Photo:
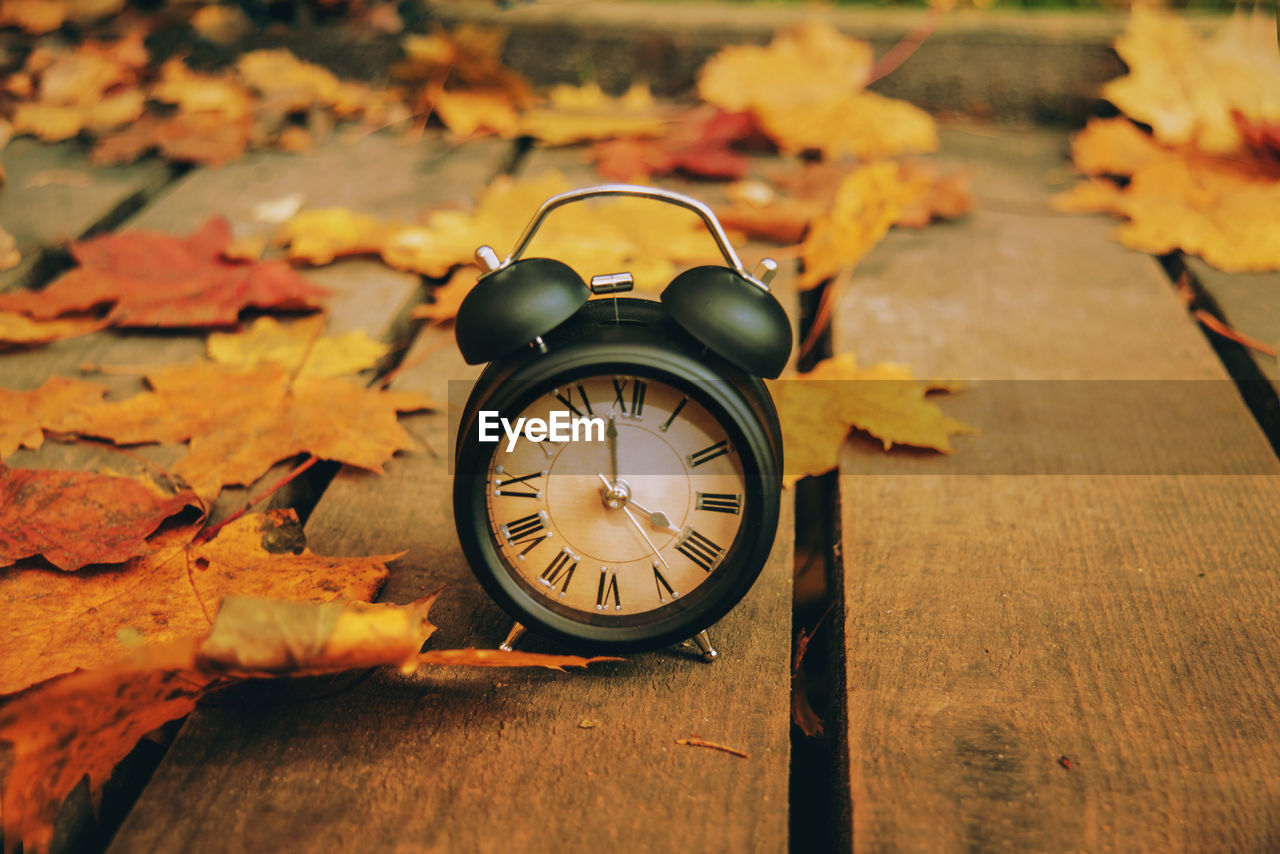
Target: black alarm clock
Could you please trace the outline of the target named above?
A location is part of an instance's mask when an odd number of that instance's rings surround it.
[[[516,623],[500,647],[508,650],[527,629],[585,651],[616,652],[653,649],[692,638],[707,661],[718,656],[705,631],[746,595],[768,558],[776,533],[781,493],[782,445],[777,412],[762,378],[778,377],[792,352],[792,324],[768,286],[777,266],[767,258],[758,277],[746,272],[710,208],[680,193],[640,186],[608,185],[564,193],[545,202],[504,262],[486,245],[475,254],[486,271],[458,309],[455,337],[468,364],[488,363],[461,413],[456,445],[453,502],[461,546],[479,582]],[[701,215],[727,266],[699,266],[677,275],[655,301],[620,296],[632,288],[630,273],[595,275],[589,286],[573,268],[551,258],[521,257],[548,213],[562,205],[598,196],[635,196],[680,206]]]

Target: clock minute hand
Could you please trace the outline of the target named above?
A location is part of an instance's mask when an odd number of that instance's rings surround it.
[[[617,484],[618,480],[618,433],[616,425],[615,414],[611,412],[609,416],[606,431],[610,456],[611,485]]]

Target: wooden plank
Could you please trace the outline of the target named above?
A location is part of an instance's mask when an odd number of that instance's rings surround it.
[[[1208,297],[1222,319],[1237,331],[1273,347],[1280,347],[1280,272],[1246,273],[1226,273],[1193,256],[1183,256],[1183,261],[1202,294]],[[1248,353],[1262,374],[1280,391],[1280,359],[1249,348]]]
[[[42,259],[68,240],[77,238],[92,230],[112,227],[133,212],[170,180],[172,172],[163,162],[151,158],[126,167],[91,167],[83,147],[71,142],[51,145],[25,138],[12,141],[0,154],[7,178],[0,200],[0,226],[14,237],[23,259],[17,267],[0,273],[0,291],[37,284]]]
[[[1102,218],[1053,218],[1044,205],[1066,141],[1055,136],[1004,133],[944,139],[975,171],[980,202],[969,219],[921,233],[895,233],[864,262],[837,316],[836,345],[866,358],[911,361],[923,375],[982,379],[942,405],[951,413],[964,409],[985,433],[959,440],[955,456],[883,455],[856,440],[846,446],[841,465],[846,725],[851,839],[853,850],[1264,850],[1274,845],[1274,805],[1280,790],[1280,684],[1274,662],[1280,630],[1274,562],[1280,466],[1154,260],[1119,248]],[[1159,395],[1122,398],[1124,389],[1156,389]]]
[[[160,844],[194,850],[237,850],[284,843],[301,850],[327,850],[359,839],[360,846],[473,851],[712,850],[780,851],[786,847],[792,518],[787,505],[770,562],[747,599],[711,631],[723,657],[710,667],[680,648],[630,657],[626,663],[563,676],[534,672],[421,674],[409,682],[384,674],[328,701],[288,707],[229,707],[201,710],[190,722],[117,838],[112,851],[148,850]],[[306,524],[309,547],[325,554],[409,552],[395,563],[382,599],[403,603],[448,584],[431,617],[440,626],[432,646],[495,646],[510,622],[477,584],[458,548],[452,517],[447,457],[452,439],[447,411],[407,421],[432,451],[395,459],[383,477],[343,470],[332,484]],[[461,363],[449,331],[431,330],[419,339],[395,388],[420,389],[460,410],[477,370]],[[748,751],[749,760],[674,744],[693,733]],[[202,803],[199,811],[173,809],[174,803]],[[524,648],[548,650],[550,646],[530,638]],[[728,711],[723,697],[744,698]]]

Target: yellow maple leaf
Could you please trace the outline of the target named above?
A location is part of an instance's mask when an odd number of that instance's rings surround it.
[[[608,97],[595,82],[579,87],[563,85],[554,87],[548,94],[549,107],[528,111],[520,118],[519,133],[537,138],[547,145],[558,146],[584,141],[622,137],[657,137],[664,132],[667,122],[655,112],[655,104],[648,87],[640,83],[633,84],[629,90],[616,98]]]
[[[353,374],[372,368],[388,352],[385,344],[371,340],[363,330],[354,330],[335,337],[324,337],[327,318],[318,314],[285,325],[268,316],[258,317],[248,329],[233,333],[212,332],[207,341],[207,355],[214,361],[232,368],[246,369],[265,364],[278,364],[299,376],[332,377]]]
[[[1158,141],[1170,145],[1192,144],[1204,152],[1224,154],[1240,150],[1243,142],[1237,118],[1250,122],[1280,123],[1280,49],[1277,45],[1275,20],[1259,11],[1248,17],[1238,13],[1210,39],[1202,39],[1184,19],[1168,11],[1136,3],[1126,31],[1116,42],[1116,50],[1129,67],[1129,74],[1107,83],[1103,95],[1130,117],[1150,125]]]
[[[811,288],[834,275],[843,267],[854,265],[881,240],[898,218],[905,204],[923,194],[928,188],[927,180],[904,181],[898,163],[883,161],[856,169],[841,182],[831,209],[813,220],[801,248],[805,268],[798,284],[803,289]]]
[[[824,21],[812,20],[779,33],[768,46],[741,45],[725,47],[705,64],[698,77],[698,93],[703,100],[729,111],[752,109],[762,104],[798,103],[805,106],[862,90],[868,82],[873,60],[872,48],[865,42],[847,37]]]
[[[1055,197],[1052,205],[1059,210],[1074,212],[1109,212],[1129,219],[1115,234],[1125,246],[1153,254],[1164,254],[1178,249],[1201,256],[1209,263],[1228,272],[1280,270],[1280,230],[1273,225],[1280,216],[1280,167],[1256,159],[1214,157],[1187,146],[1175,148],[1163,146],[1125,119],[1091,122],[1073,143],[1073,155],[1081,171],[1129,178],[1124,186],[1097,177]]]
[[[865,159],[934,151],[938,145],[936,125],[928,114],[911,104],[864,91],[872,63],[870,45],[844,36],[828,24],[815,21],[777,35],[768,47],[744,46],[727,47],[709,61],[698,78],[701,98],[726,110],[750,110],[762,130],[785,152],[818,151],[831,160],[850,155]]]
[[[926,399],[927,392],[948,386],[914,379],[908,366],[888,362],[861,369],[851,353],[843,353],[819,363],[812,371],[790,378],[767,382],[780,414],[787,474],[783,482],[790,484],[801,477],[831,471],[838,463],[839,450],[852,428],[863,430],[881,441],[886,451],[896,444],[933,449],[943,453],[953,452],[950,436],[976,432],[973,427],[944,414],[938,405]]]
[[[449,274],[454,267],[473,263],[475,248],[489,244],[502,253],[512,247],[533,214],[549,198],[573,187],[561,173],[552,171],[530,178],[499,177],[484,189],[471,212],[451,210],[431,212],[420,225],[386,222],[341,209],[301,213],[285,223],[276,239],[289,245],[289,256],[322,264],[337,255],[376,250],[393,267],[439,278]],[[567,206],[552,213],[525,254],[559,259],[587,278],[601,273],[632,272],[638,290],[660,290],[675,274],[677,266],[716,262],[720,255],[695,214],[671,213],[667,207],[647,200],[621,198]]]
[[[172,58],[161,66],[161,78],[151,88],[151,96],[157,100],[176,105],[180,113],[205,115],[231,124],[250,117],[253,105],[253,98],[246,88],[228,75],[211,75],[193,71],[179,58]]]
[[[28,346],[85,335],[103,328],[107,325],[105,321],[92,317],[73,317],[50,320],[36,320],[18,313],[0,311],[0,350],[13,346]]]
[[[250,51],[242,55],[235,65],[242,81],[268,99],[275,108],[288,112],[302,110],[317,104],[331,107],[338,95],[341,83],[331,71],[320,66],[300,60],[286,49]]]
[[[508,138],[518,135],[520,120],[516,109],[508,93],[498,89],[478,89],[458,91],[443,91],[434,97],[432,105],[443,123],[457,136],[467,137],[482,131],[488,131]]]

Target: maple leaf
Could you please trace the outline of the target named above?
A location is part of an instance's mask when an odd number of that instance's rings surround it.
[[[300,376],[332,377],[357,373],[375,366],[389,351],[385,344],[371,340],[363,330],[351,331],[336,337],[323,337],[326,321],[325,315],[316,315],[285,325],[270,317],[260,317],[245,331],[233,333],[211,333],[206,344],[208,358],[216,362],[237,369],[253,368],[263,364],[277,364]]]
[[[661,136],[666,126],[666,120],[655,113],[655,104],[647,84],[633,83],[629,90],[616,98],[608,97],[595,82],[579,87],[560,85],[552,88],[548,94],[549,107],[527,111],[520,117],[519,134],[532,136],[547,145],[560,146],[584,141],[622,137]]]
[[[59,431],[101,437],[123,444],[190,441],[188,453],[169,469],[190,484],[202,498],[211,501],[225,484],[251,484],[276,462],[304,453],[379,472],[384,462],[399,451],[416,447],[396,418],[396,413],[433,408],[432,402],[420,393],[376,391],[343,379],[317,376],[293,376],[281,366],[267,363],[248,370],[235,370],[205,361],[155,370],[146,376],[151,390],[124,400],[82,406],[51,419],[46,426]]]
[[[50,378],[36,390],[18,391],[0,388],[0,458],[10,455],[22,447],[39,451],[45,438],[42,427],[68,411],[99,402],[106,393],[104,386],[59,376]]]
[[[928,391],[949,390],[949,386],[914,379],[908,366],[886,363],[860,369],[853,354],[844,353],[818,363],[812,371],[792,378],[767,382],[779,412],[788,471],[783,482],[791,483],[803,476],[820,474],[837,467],[839,451],[852,427],[863,430],[880,440],[886,450],[897,444],[933,449],[945,453],[952,453],[951,435],[977,432],[971,426],[945,415],[935,403],[926,399]]]
[[[1280,123],[1280,48],[1277,44],[1275,20],[1259,11],[1248,17],[1236,13],[1210,40],[1201,39],[1185,20],[1170,12],[1140,4],[1133,7],[1128,27],[1114,46],[1131,73],[1106,84],[1102,94],[1128,116],[1151,126],[1158,141],[1168,145],[1190,144],[1207,153],[1231,154],[1245,146],[1240,127]]]
[[[430,104],[445,126],[457,136],[467,137],[483,132],[491,132],[507,138],[518,136],[520,131],[520,121],[519,114],[508,93],[500,89],[482,89],[478,90],[442,91],[434,95]]]
[[[728,186],[725,192],[731,204],[719,207],[718,215],[725,227],[743,232],[750,238],[789,244],[799,243],[812,221],[827,213],[834,204],[837,192],[854,170],[845,162],[821,162],[779,171],[772,177],[772,183],[755,179],[737,182]],[[968,211],[973,206],[965,173],[939,173],[932,166],[909,160],[897,162],[902,195],[900,210],[893,224],[906,227],[922,227],[937,219],[952,219]]]
[[[746,156],[729,147],[756,134],[756,127],[747,112],[730,113],[717,111],[708,116],[704,110],[695,110],[670,126],[661,139],[623,138],[596,143],[590,153],[601,175],[621,181],[629,181],[668,174],[677,170],[699,177],[737,179],[745,174],[748,164]]]
[[[1054,209],[1075,212],[1110,212],[1130,220],[1117,230],[1116,237],[1128,247],[1158,255],[1179,249],[1202,257],[1209,263],[1229,272],[1280,270],[1280,235],[1272,225],[1280,209],[1280,164],[1242,158],[1219,158],[1186,147],[1170,148],[1162,145],[1123,118],[1105,121],[1094,120],[1073,140],[1073,156],[1080,170],[1128,178],[1124,186],[1096,178],[1054,198]]]
[[[15,346],[30,346],[85,335],[104,328],[108,323],[93,317],[69,317],[52,320],[34,320],[22,314],[0,311],[0,350]]]
[[[303,212],[282,225],[276,241],[288,244],[290,258],[323,262],[340,255],[376,250],[390,266],[437,278],[447,275],[455,266],[472,264],[476,246],[484,244],[501,247],[513,245],[527,223],[529,210],[536,210],[547,198],[573,188],[561,173],[553,171],[535,177],[518,179],[501,175],[485,188],[472,211],[433,211],[420,226],[381,221],[366,215],[340,209]],[[569,206],[556,212],[528,249],[530,254],[560,259],[586,277],[599,273],[631,270],[639,290],[657,290],[671,281],[677,264],[714,263],[718,254],[696,215],[671,214],[667,207],[639,199],[607,199],[588,205]]]
[[[0,741],[12,744],[13,762],[1,794],[5,840],[21,841],[29,851],[47,848],[61,801],[86,776],[95,803],[112,768],[145,733],[192,710],[198,698],[230,677],[296,676],[391,664],[409,673],[420,665],[507,667],[535,666],[558,670],[614,659],[468,649],[417,652],[434,628],[426,618],[433,596],[405,606],[352,603],[308,604],[230,597],[226,598],[204,643],[189,638],[141,650],[132,661],[95,671],[77,673],[37,687],[0,709]]]
[[[148,59],[140,32],[136,30],[123,39],[109,44],[89,41],[73,49],[38,48],[28,55],[23,72],[29,83],[30,93],[14,108],[13,129],[15,134],[30,134],[50,142],[68,139],[85,130],[104,132],[132,122],[142,115],[146,95],[134,87]]]
[[[767,46],[732,46],[724,49],[705,64],[699,76],[698,89],[703,100],[730,111],[749,110],[759,128],[785,152],[818,151],[831,160],[849,154],[866,159],[937,150],[937,128],[928,114],[908,103],[863,91],[870,74],[872,55],[867,43],[845,37],[825,22],[813,21],[781,33]]]
[[[197,660],[203,670],[240,676],[309,675],[392,664],[409,673],[416,669],[418,652],[435,629],[426,616],[438,593],[404,606],[355,602],[333,602],[320,605],[237,596],[224,598],[211,632],[200,647]]]
[[[531,85],[523,78],[502,64],[501,54],[507,38],[507,31],[470,24],[464,24],[449,32],[437,30],[427,35],[408,34],[401,42],[407,58],[392,68],[392,75],[403,80],[425,82],[430,89],[443,87],[445,79],[462,87],[503,92],[515,107],[524,107],[536,102]]]
[[[217,166],[242,156],[249,145],[250,128],[247,121],[225,122],[213,115],[180,115],[169,118],[146,115],[118,131],[101,135],[90,156],[93,165],[115,165],[131,163],[155,149],[167,159],[176,162]]]
[[[151,650],[143,661],[75,675],[32,690],[0,707],[0,742],[12,745],[12,761],[0,792],[0,812],[6,849],[22,845],[24,852],[50,851],[55,821],[64,798],[87,776],[93,804],[97,807],[103,786],[114,768],[143,736],[167,722],[188,714],[211,679],[184,666],[192,657],[191,643],[163,650]]]
[[[15,311],[37,319],[49,319],[70,313],[79,313],[104,305],[112,306],[108,315],[111,325],[160,327],[233,325],[244,308],[313,309],[328,290],[312,284],[279,260],[248,264],[229,261],[222,256],[230,241],[230,224],[215,216],[186,239],[150,231],[129,231],[109,234],[72,244],[71,251],[80,265],[41,291],[0,294],[0,311]]]
[[[164,491],[149,481],[87,472],[0,468],[0,568],[32,556],[42,556],[61,571],[76,571],[87,565],[121,563],[147,551],[146,539],[167,519],[199,503],[194,493],[185,489]]]
[[[815,218],[801,248],[805,267],[798,284],[801,289],[811,288],[834,275],[843,267],[855,265],[888,231],[900,215],[905,204],[920,192],[920,188],[903,181],[897,164],[885,161],[858,168],[847,176],[837,190],[831,210]]]
[[[0,694],[8,694],[73,670],[106,667],[128,656],[130,647],[122,638],[133,638],[150,645],[204,637],[221,600],[228,595],[268,597],[296,601],[323,602],[339,599],[371,599],[387,576],[386,563],[397,555],[356,558],[320,557],[307,550],[293,510],[246,515],[226,525],[208,542],[192,542],[199,525],[164,529],[151,538],[149,552],[120,565],[66,573],[19,565],[0,573],[0,602],[9,616],[0,625],[0,659],[8,663],[0,675]]]

